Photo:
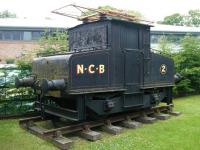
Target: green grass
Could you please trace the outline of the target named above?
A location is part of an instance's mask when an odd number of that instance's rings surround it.
[[[193,96],[189,97],[181,98],[175,100],[175,110],[180,111],[184,114],[178,117],[173,117],[166,121],[159,121],[151,125],[145,125],[141,128],[135,130],[133,129],[125,129],[123,133],[119,135],[115,136],[107,134],[102,132],[103,136],[102,140],[94,142],[89,142],[80,138],[76,137],[74,145],[73,150],[132,150],[199,150],[200,148],[200,96]],[[51,144],[19,128],[17,120],[6,120],[4,121],[0,121],[0,149],[3,150],[52,150],[57,149]]]

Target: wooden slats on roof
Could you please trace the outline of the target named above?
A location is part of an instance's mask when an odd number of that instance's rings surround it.
[[[130,21],[137,21],[140,19],[136,16],[132,15],[130,15],[126,13],[115,11],[110,10],[96,9],[95,11],[97,12],[91,15],[84,16],[80,16],[78,19],[81,21],[86,21],[91,22],[99,20],[104,17],[108,17],[120,19]]]

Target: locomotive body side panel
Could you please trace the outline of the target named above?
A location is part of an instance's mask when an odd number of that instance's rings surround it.
[[[162,55],[152,53],[151,67],[150,70],[149,77],[150,75],[150,80],[147,80],[147,78],[144,86],[163,86],[163,87],[168,85],[169,86],[173,86],[174,82],[174,78],[173,77],[174,71],[173,67],[174,65],[172,60],[168,58],[161,56]]]
[[[78,90],[83,89],[81,90],[91,89],[95,90],[95,88],[105,88],[109,86],[109,72],[110,74],[109,67],[109,52],[107,51],[100,51],[102,52],[90,53],[86,53],[74,54],[71,58],[69,63],[70,71],[70,75],[69,80],[70,78],[69,87],[69,91],[74,89]]]
[[[159,55],[160,54],[151,53],[151,61],[149,61],[148,66],[149,64],[148,70],[144,70],[147,72],[144,72],[145,76],[144,77],[144,81],[145,81],[142,88],[148,88],[165,87],[169,87],[174,85],[174,77],[173,79],[174,70],[173,66],[174,66],[173,62],[174,61],[169,58]]]

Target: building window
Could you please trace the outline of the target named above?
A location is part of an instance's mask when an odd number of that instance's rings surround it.
[[[40,37],[41,39],[41,37],[43,33],[44,32],[34,31],[32,33],[32,40],[38,40]]]
[[[26,31],[20,30],[0,30],[0,40],[3,41],[8,41],[6,40],[13,41],[20,41],[18,40],[25,41],[32,41],[40,39],[44,34],[45,32],[42,30],[24,30]]]
[[[10,31],[5,31],[4,34],[4,40],[12,40],[12,32]]]
[[[0,40],[4,39],[3,38],[3,35],[1,31],[0,32]]]
[[[13,31],[12,35],[13,33],[13,40],[21,40],[21,38],[22,32],[18,31]]]
[[[32,39],[32,35],[31,32],[29,32],[25,31],[23,35],[23,40],[26,40],[27,41]]]

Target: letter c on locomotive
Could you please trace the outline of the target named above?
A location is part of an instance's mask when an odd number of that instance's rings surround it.
[[[90,74],[94,74],[95,73],[94,69],[95,65],[94,64],[90,64],[88,67],[88,71]]]

